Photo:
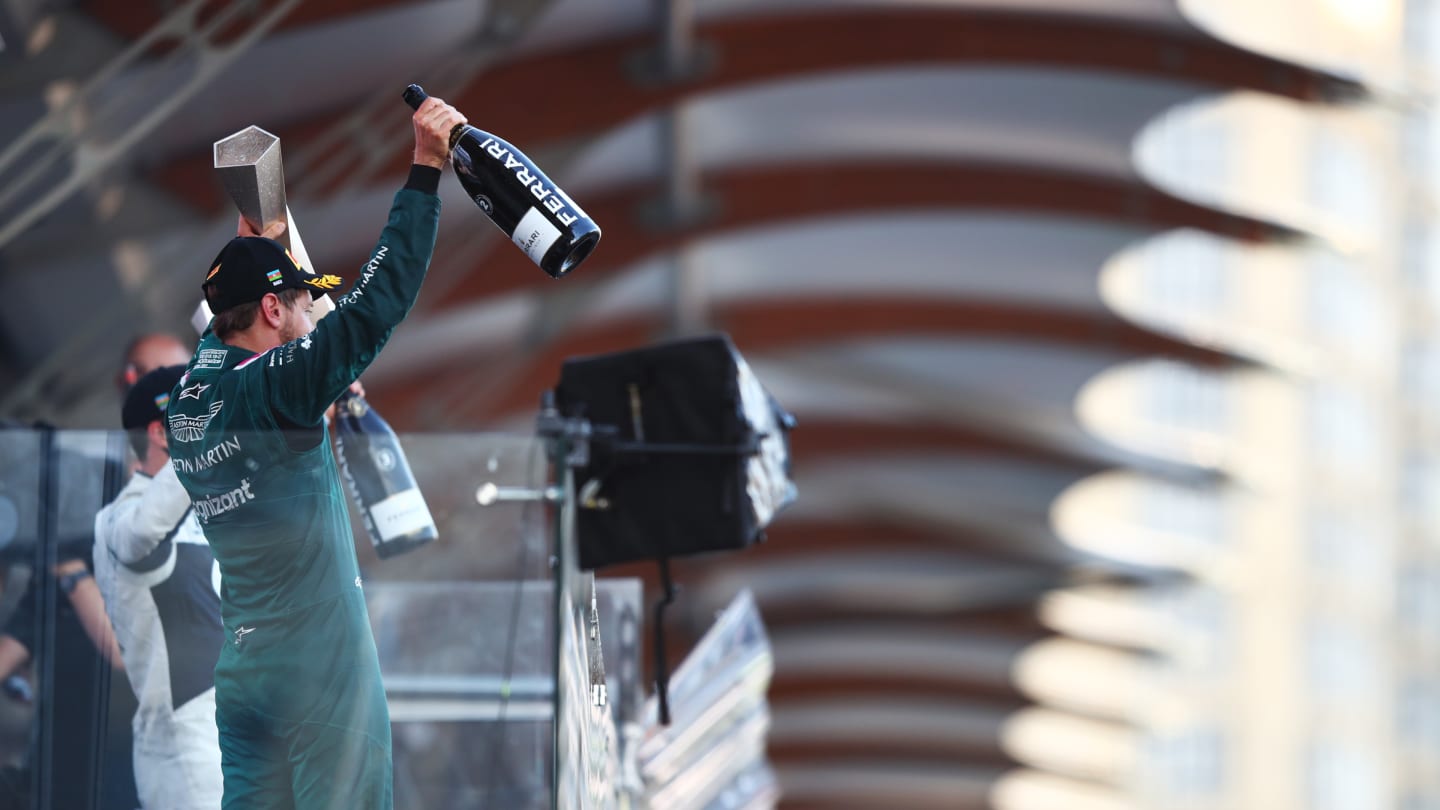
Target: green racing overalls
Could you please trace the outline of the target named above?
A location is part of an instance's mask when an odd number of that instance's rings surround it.
[[[389,716],[364,598],[348,513],[326,429],[324,412],[373,360],[416,299],[435,245],[440,203],[433,191],[438,172],[417,183],[418,166],[406,187],[397,193],[379,242],[355,284],[310,334],[260,354],[224,344],[207,329],[184,377],[172,393],[166,417],[173,466],[189,494],[221,571],[225,641],[215,671],[216,700],[224,776],[224,809],[366,810],[392,807],[391,742]]]

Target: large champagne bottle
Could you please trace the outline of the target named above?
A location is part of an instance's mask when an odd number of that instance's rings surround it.
[[[578,266],[593,250],[601,235],[599,226],[524,154],[505,140],[467,124],[455,126],[450,136],[453,166],[460,183],[479,208],[519,247],[550,276],[558,279]],[[428,96],[420,86],[411,83],[404,91],[404,100],[416,109]]]
[[[396,435],[387,422],[362,397],[348,390],[336,402],[337,449],[342,471],[379,557],[387,559],[434,540],[439,534]]]

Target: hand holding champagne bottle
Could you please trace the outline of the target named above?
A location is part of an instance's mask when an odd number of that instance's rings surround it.
[[[573,270],[592,252],[601,235],[599,226],[521,151],[503,139],[462,122],[451,131],[449,146],[456,176],[467,193],[487,217],[550,276],[558,279]],[[404,100],[417,111],[428,97],[420,86],[411,84],[404,93]],[[417,144],[417,163],[420,158]]]
[[[443,170],[445,162],[451,158],[451,140],[440,137],[435,133],[447,130],[446,123],[451,120],[457,121],[447,129],[452,132],[469,121],[464,115],[438,98],[428,105],[423,104],[430,99],[426,95],[420,102],[412,105],[416,114],[411,117],[414,130],[414,146],[413,163]]]

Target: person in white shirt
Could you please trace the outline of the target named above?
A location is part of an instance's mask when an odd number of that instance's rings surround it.
[[[139,708],[133,720],[135,777],[143,810],[215,810],[221,806],[223,783],[215,710],[213,671],[224,639],[220,608],[218,568],[189,501],[169,461],[168,442],[162,419],[173,387],[184,372],[183,366],[169,366],[147,373],[127,392],[121,417],[140,462],[132,479],[96,517],[94,557],[95,574]]]

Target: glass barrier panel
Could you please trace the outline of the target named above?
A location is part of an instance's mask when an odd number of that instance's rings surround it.
[[[434,540],[402,553],[381,557],[350,491],[344,493],[391,720],[395,807],[555,807],[555,588],[550,575],[556,509],[544,500],[550,467],[541,442],[524,435],[418,434],[398,438],[437,532]],[[107,560],[95,561],[95,514],[133,480],[134,455],[123,432],[0,430],[0,733],[0,809],[51,807],[132,810],[139,805],[135,774],[145,756],[136,757],[137,702],[130,673],[111,665],[103,653],[107,640],[135,653],[139,633],[123,615],[109,639],[92,640],[74,598],[99,593]],[[613,728],[613,711],[638,712],[638,582],[604,586],[568,619],[571,649],[582,649],[585,688],[604,666],[590,663],[590,648],[577,647],[596,622],[595,604],[608,606],[603,633],[616,633],[613,655],[628,654],[632,660],[610,666],[623,701],[586,714],[588,721]],[[176,581],[186,556],[178,552],[147,573],[146,589],[160,602],[166,581]],[[244,489],[204,507],[211,515],[254,505]],[[198,463],[207,465],[260,444],[260,437],[234,436],[225,451]],[[189,572],[217,604],[224,579]],[[246,644],[244,625],[220,629],[221,644]],[[325,655],[327,640],[317,638],[301,655]],[[304,502],[294,498],[267,508],[295,510]],[[63,577],[76,563],[95,577]],[[171,546],[184,547],[179,525],[170,530]],[[173,651],[166,686],[177,685]]]

